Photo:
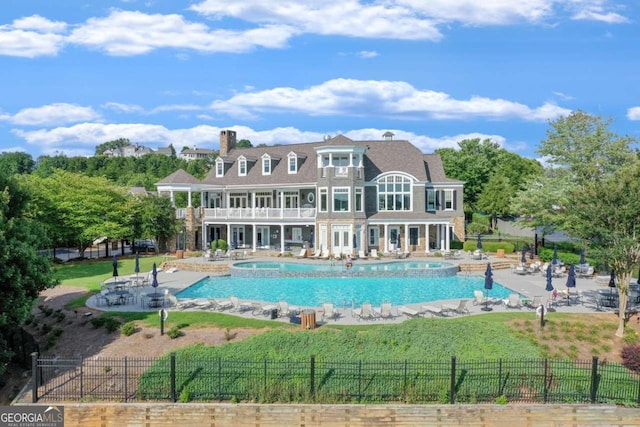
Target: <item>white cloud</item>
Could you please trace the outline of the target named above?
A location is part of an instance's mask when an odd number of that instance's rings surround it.
[[[1,118],[12,123],[20,125],[38,126],[47,125],[56,125],[91,120],[97,120],[101,116],[90,107],[85,107],[73,104],[63,103],[54,103],[48,105],[32,108],[26,108],[21,110],[13,116],[5,115]]]
[[[12,24],[6,25],[0,25],[0,55],[14,56],[30,58],[45,55],[56,55],[64,45],[64,34],[59,34],[66,30],[67,24],[62,22],[52,21],[37,15],[14,20]]]
[[[358,54],[358,56],[364,59],[367,59],[376,57],[379,55],[378,52],[374,51],[360,51]]]
[[[573,12],[572,19],[577,20],[597,21],[612,24],[627,23],[630,19],[615,11],[623,6],[616,6],[611,0],[567,0],[567,9]]]
[[[140,113],[144,111],[144,110],[141,106],[133,104],[126,104],[114,102],[107,102],[102,105],[102,109],[103,108],[115,111],[121,113]]]
[[[208,53],[221,52],[247,52],[257,47],[274,48],[282,48],[294,33],[291,28],[281,25],[273,25],[241,31],[221,30],[212,30],[205,24],[187,21],[183,16],[175,14],[146,14],[141,12],[113,10],[106,18],[91,18],[72,32],[67,41],[103,51],[111,55],[128,56],[148,53],[156,49],[165,48],[185,49]]]
[[[535,109],[513,101],[476,96],[462,100],[455,99],[446,93],[429,90],[420,90],[405,82],[340,79],[335,79],[304,89],[283,87],[257,92],[247,92],[236,95],[227,100],[215,100],[210,107],[215,111],[237,117],[253,118],[262,113],[291,112],[307,114],[311,116],[320,116],[341,115],[390,117],[406,119],[464,119],[474,117],[483,117],[501,119],[513,117],[533,121],[542,121],[555,118],[562,115],[567,115],[570,111],[549,102]]]
[[[640,107],[632,107],[627,110],[627,118],[630,120],[635,121],[640,120]]]

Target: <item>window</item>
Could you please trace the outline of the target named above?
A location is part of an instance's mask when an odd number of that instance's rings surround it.
[[[224,163],[220,158],[217,162],[216,160],[216,177],[220,177],[224,176]]]
[[[369,227],[368,232],[368,245],[371,246],[379,246],[379,240],[380,232],[379,227]]]
[[[290,154],[288,158],[288,172],[289,174],[293,174],[297,173],[297,156],[294,154]]]
[[[409,244],[413,246],[417,246],[419,243],[419,228],[417,227],[410,227],[409,230]]]
[[[437,192],[433,189],[427,189],[426,192],[426,210],[429,211],[436,211],[437,201]]]
[[[290,192],[286,191],[288,192],[284,192],[284,208],[290,209],[294,209],[299,207],[299,196],[298,192]]]
[[[246,176],[247,172],[247,162],[245,158],[239,158],[238,163],[238,172],[239,176]]]
[[[229,207],[232,208],[246,208],[248,205],[248,195],[245,193],[230,193],[229,198]]]
[[[378,207],[379,211],[404,211],[411,210],[412,192],[410,179],[406,177],[398,175],[390,175],[380,179],[378,182]]]
[[[349,201],[350,193],[350,189],[347,187],[338,187],[333,189],[333,212],[346,212],[350,211]]]
[[[363,201],[363,188],[355,188],[355,211],[357,212],[361,212],[364,210]]]
[[[319,191],[319,195],[320,199],[319,204],[319,211],[322,212],[327,212],[328,210],[328,192],[327,188],[320,188]]]
[[[262,174],[265,175],[270,175],[271,173],[271,160],[269,156],[266,156],[262,158]]]
[[[444,204],[444,209],[447,210],[452,210],[454,209],[453,204],[453,197],[454,191],[450,189],[444,191],[444,199],[445,197]]]
[[[271,200],[272,202],[272,196],[270,192],[256,192],[255,196],[255,200],[256,206],[254,207],[261,208],[270,208],[272,205]]]

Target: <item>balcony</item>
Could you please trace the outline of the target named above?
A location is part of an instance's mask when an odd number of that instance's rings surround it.
[[[211,220],[215,219],[220,220],[227,220],[256,219],[267,220],[271,219],[275,220],[284,219],[313,219],[316,215],[316,208],[225,208],[208,208],[204,210],[204,220]]]

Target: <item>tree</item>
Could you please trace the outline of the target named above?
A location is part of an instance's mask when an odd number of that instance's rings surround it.
[[[236,148],[252,148],[253,146],[250,140],[244,139],[242,139],[238,141],[236,145]]]
[[[551,123],[546,139],[542,141],[538,153],[546,157],[552,167],[547,168],[544,178],[539,180],[536,187],[523,192],[520,202],[520,208],[539,222],[542,216],[548,225],[565,231],[568,235],[579,238],[595,253],[603,256],[608,265],[612,267],[618,276],[619,304],[619,327],[615,334],[622,337],[626,320],[626,307],[631,271],[640,261],[640,237],[637,223],[640,216],[640,203],[637,196],[640,189],[640,161],[630,146],[637,141],[629,137],[621,137],[607,129],[612,121],[578,111]]]
[[[0,155],[0,171],[1,171],[8,175],[21,174],[29,174],[35,169],[35,162],[30,154],[21,152],[5,152]]]
[[[491,215],[491,228],[495,229],[498,217],[511,213],[511,202],[514,192],[509,180],[505,177],[498,174],[494,174],[484,188],[478,199],[477,208],[483,212]]]
[[[110,150],[118,149],[127,146],[132,145],[128,138],[119,138],[119,139],[108,141],[97,146],[96,145],[95,154],[100,155],[104,153],[105,151]]]
[[[15,326],[20,325],[24,322],[31,311],[32,305],[42,290],[53,287],[56,283],[52,275],[49,259],[40,255],[37,250],[42,244],[46,244],[46,238],[37,223],[31,220],[25,216],[30,199],[27,191],[19,185],[17,181],[2,171],[0,171],[0,225],[0,289],[2,297],[0,301],[0,376],[4,372],[4,368],[13,355],[12,350],[8,347],[7,338]]]
[[[166,250],[169,241],[176,235],[179,230],[179,223],[176,219],[175,212],[175,208],[168,197],[152,195],[140,198],[139,215],[140,213],[140,225],[143,237],[154,237],[158,244],[158,248],[162,250]]]

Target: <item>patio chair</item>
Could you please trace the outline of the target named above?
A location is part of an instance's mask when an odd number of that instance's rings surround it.
[[[213,308],[213,304],[210,300],[202,298],[200,298],[193,301],[192,307],[195,308],[202,310],[208,310],[212,308]]]
[[[458,304],[443,304],[442,306],[445,312],[451,312],[455,314],[469,314],[470,312],[468,308],[467,307],[468,300],[466,299],[461,299]]]
[[[522,306],[519,295],[516,293],[511,293],[508,299],[505,304],[507,308],[518,309],[520,309]]]
[[[209,298],[208,300],[211,304],[210,308],[216,311],[222,311],[233,308],[233,304],[229,299],[225,300],[222,300],[213,298]]]
[[[312,255],[307,258],[314,259],[319,259],[322,253],[322,250],[318,248]]]
[[[252,310],[253,306],[250,302],[241,302],[238,297],[234,296],[230,296],[229,299],[233,306],[230,311],[238,312],[242,312],[250,310]]]
[[[259,315],[272,316],[273,318],[273,313],[277,314],[278,306],[273,304],[264,304],[257,302],[252,303],[252,315]]]
[[[371,257],[375,259],[379,259],[380,258],[380,254],[379,256],[377,249],[371,249],[370,253]]]
[[[322,306],[322,320],[326,319],[330,319],[337,320],[340,316],[339,312],[335,309],[333,303],[323,303]]]
[[[379,315],[372,307],[371,303],[366,302],[362,303],[360,308],[353,309],[353,315],[359,320],[370,320],[375,318],[379,316]]]
[[[364,250],[359,250],[358,253],[358,258],[361,259],[367,259],[368,257],[366,255]]]
[[[331,255],[329,250],[328,249],[324,249],[326,250],[323,250],[321,256],[320,255],[319,259],[327,260],[329,259]]]
[[[397,310],[399,315],[406,315],[407,317],[414,318],[420,317],[422,316],[422,312],[409,307],[404,306],[400,306]]]
[[[176,309],[180,310],[184,310],[193,307],[194,305],[195,300],[193,299],[187,299],[183,300],[179,300],[176,304]]]
[[[299,259],[306,258],[307,256],[307,250],[304,248],[302,248],[299,253],[296,257]]]
[[[446,315],[445,311],[442,306],[438,307],[430,305],[422,305],[421,307],[421,311],[426,314],[427,313],[431,314],[432,317],[439,316],[444,316]]]
[[[474,296],[473,305],[477,305],[496,304],[500,302],[500,300],[496,298],[493,298],[485,297],[482,291],[480,290],[475,290],[474,292]]]
[[[391,319],[395,317],[392,312],[392,303],[390,302],[382,302],[380,309],[380,317],[384,319]]]
[[[533,299],[523,304],[526,307],[530,309],[536,309],[541,305],[543,305],[542,296],[534,296]]]
[[[295,306],[290,306],[287,301],[279,301],[278,306],[278,316],[281,317],[289,317],[298,313],[299,312],[299,308]]]

